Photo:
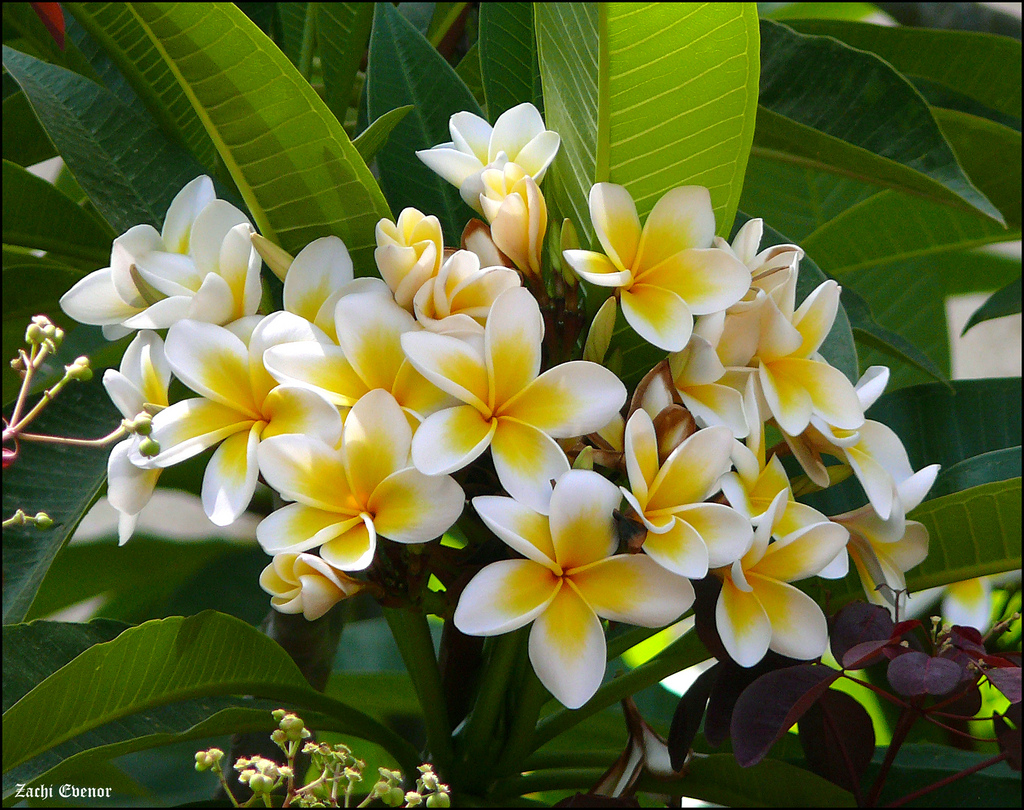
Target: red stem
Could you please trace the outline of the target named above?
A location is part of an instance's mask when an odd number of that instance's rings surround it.
[[[1007,755],[1005,752],[991,758],[945,778],[905,796],[887,805],[887,807],[898,807],[963,778],[1007,759]]]
[[[916,707],[908,706],[901,713],[894,730],[890,744],[876,780],[867,799],[866,806],[872,807],[876,806],[889,771],[901,746],[914,723],[918,712]]]

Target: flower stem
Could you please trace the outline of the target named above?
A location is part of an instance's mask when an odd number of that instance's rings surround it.
[[[944,778],[930,785],[924,787],[893,802],[889,803],[886,807],[899,807],[956,781],[1007,759],[1007,753],[1003,752],[968,768]]]
[[[918,714],[917,709],[909,705],[901,712],[894,729],[890,743],[876,779],[867,798],[866,806],[871,807],[876,806],[889,771],[901,746],[914,723]]]

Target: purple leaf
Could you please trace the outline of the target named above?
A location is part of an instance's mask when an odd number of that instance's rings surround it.
[[[870,605],[864,602],[853,602],[843,608],[832,617],[830,624],[830,645],[833,655],[837,661],[843,661],[849,649],[866,642],[888,640],[893,632],[894,624],[886,608],[876,605]]]
[[[997,689],[1013,704],[1019,703],[1022,698],[1021,667],[1000,667],[987,669],[985,673],[992,685]]]
[[[716,664],[700,675],[681,698],[673,717],[668,737],[668,747],[672,769],[676,771],[681,770],[702,721],[711,691],[715,683],[721,664]]]
[[[883,659],[883,649],[891,643],[890,639],[885,639],[862,642],[848,649],[841,660],[842,666],[846,669],[856,670],[865,668]]]
[[[1007,764],[1014,770],[1020,772],[1022,768],[1021,763],[1022,748],[1020,727],[1012,728],[1006,723],[1002,716],[997,715],[993,716],[993,725],[1000,750],[1007,755]]]
[[[875,751],[875,738],[873,724],[867,711],[850,695],[834,690],[827,690],[799,721],[799,737],[811,770],[842,788],[857,793],[863,776]]]
[[[744,690],[736,703],[731,722],[731,732],[734,754],[738,763],[745,768],[754,765],[764,757],[773,745],[807,710],[842,673],[825,665],[802,664],[768,673],[760,677]]]
[[[939,657],[931,657],[919,651],[909,651],[893,659],[889,664],[887,673],[889,682],[896,691],[906,696],[931,695],[944,695],[950,692],[959,684],[964,668],[954,661]]]

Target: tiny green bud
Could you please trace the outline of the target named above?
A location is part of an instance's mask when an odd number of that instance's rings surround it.
[[[43,328],[39,325],[35,323],[30,323],[26,330],[25,338],[25,342],[31,345],[36,345],[40,343],[44,340],[45,336]]]
[[[131,424],[130,429],[139,435],[144,436],[149,436],[152,429],[152,417],[144,412],[139,414]]]
[[[255,773],[250,778],[248,784],[253,793],[268,793],[273,788],[275,780],[265,774]]]
[[[402,789],[396,786],[383,793],[380,798],[383,803],[390,807],[398,807],[402,804],[406,797],[406,795]]]
[[[150,457],[156,456],[160,451],[160,444],[148,436],[139,443],[139,451],[143,456]]]
[[[59,327],[55,327],[54,332],[51,338],[54,343],[55,347],[59,347],[61,345],[64,335],[65,335],[64,330]]]
[[[212,763],[216,763],[220,762],[224,756],[224,752],[220,749],[215,747],[208,750],[207,753]]]
[[[7,525],[16,526],[26,525],[26,515],[24,511],[19,508],[14,513],[11,518],[8,518]]]
[[[93,378],[93,372],[88,366],[72,365],[71,366],[65,366],[67,375],[70,379],[81,382],[87,382]]]
[[[54,524],[54,522],[50,516],[44,512],[40,511],[34,516],[34,522],[37,529],[44,530],[50,529]]]
[[[195,754],[195,768],[197,772],[203,772],[209,769],[211,763],[209,761],[207,751],[200,751]]]
[[[415,807],[421,805],[424,797],[419,793],[415,791],[409,791],[404,795],[405,802],[407,807]]]
[[[284,709],[277,709],[272,712],[272,716],[275,720],[280,721],[288,714]]]
[[[24,361],[20,355],[18,357],[14,358],[10,361],[10,365],[12,369],[18,372],[24,372],[26,367]]]
[[[287,740],[287,735],[285,731],[281,729],[275,729],[271,735],[271,740],[276,744],[283,747]]]
[[[429,795],[425,803],[428,808],[450,808],[450,798],[448,794],[444,792],[440,792]]]
[[[56,340],[57,328],[51,322],[47,322],[47,324],[42,326],[42,332],[45,337],[51,340]]]

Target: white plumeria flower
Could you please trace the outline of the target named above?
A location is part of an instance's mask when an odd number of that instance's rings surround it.
[[[450,183],[458,187],[463,200],[479,213],[484,213],[479,196],[483,191],[482,172],[487,168],[503,169],[506,163],[511,162],[519,166],[539,184],[558,151],[561,139],[557,133],[545,129],[542,117],[531,103],[523,103],[502,113],[492,127],[483,119],[469,112],[458,112],[450,118],[449,129],[453,140],[415,153],[426,165]]]
[[[291,262],[284,279],[283,298],[284,310],[303,318],[315,326],[333,341],[337,340],[335,325],[335,309],[338,301],[344,295],[362,288],[361,282],[354,281],[353,263],[345,245],[339,237],[329,236],[312,241]]]
[[[627,421],[625,433],[625,463],[631,489],[620,488],[648,530],[642,550],[668,570],[691,579],[702,579],[711,567],[716,568],[731,564],[747,551],[752,541],[751,523],[742,515],[724,504],[703,502],[718,490],[718,482],[725,471],[729,469],[732,435],[726,427],[715,427],[699,430],[683,442],[659,466],[658,443],[653,422],[645,410],[639,409]]]
[[[402,334],[423,329],[407,311],[395,303],[386,285],[378,279],[358,279],[347,287],[335,305],[333,330],[339,345],[317,340],[275,345],[267,350],[264,361],[270,374],[281,383],[309,389],[325,397],[340,408],[349,408],[369,391],[380,388],[390,392],[405,411],[411,423],[417,423],[430,414],[452,404],[454,400],[422,376],[406,359],[401,342]]]
[[[402,211],[396,223],[381,218],[375,229],[377,247],[374,254],[379,272],[391,290],[397,303],[408,311],[413,312],[413,300],[418,290],[440,270],[443,256],[443,237],[440,223],[436,216],[426,216],[416,209],[409,207]]]
[[[881,518],[886,519],[890,516],[899,485],[915,474],[906,451],[896,433],[885,424],[867,419],[857,430],[844,430],[830,426],[818,417],[812,415],[809,427],[797,438],[783,432],[784,438],[810,479],[820,486],[828,486],[829,475],[820,455],[823,451],[847,463],[862,486],[872,506]],[[880,396],[888,381],[889,369],[883,366],[874,366],[867,369],[855,389],[862,408],[866,411]],[[939,465],[932,465],[937,473]]]
[[[950,624],[977,628],[984,633],[992,624],[992,583],[989,577],[977,577],[972,579],[948,584],[942,599],[941,614]]]
[[[698,186],[683,186],[667,192],[653,207],[642,229],[633,199],[623,186],[599,182],[590,189],[589,204],[594,229],[604,253],[582,250],[565,250],[562,255],[579,277],[599,286],[615,288],[628,324],[646,341],[666,351],[680,351],[687,345],[693,328],[693,316],[721,311],[739,301],[750,287],[750,271],[730,252],[711,247],[715,226],[709,190]]]
[[[489,528],[505,543],[526,558],[495,562],[478,573],[464,589],[454,615],[455,626],[468,635],[488,636],[506,633],[533,622],[529,639],[529,658],[542,684],[565,706],[574,710],[587,702],[600,686],[606,667],[606,645],[601,618],[648,627],[660,627],[675,621],[692,603],[695,595],[689,581],[666,570],[645,555],[615,555],[618,543],[613,512],[622,500],[619,490],[609,481],[593,471],[572,470],[558,479],[551,496],[549,516],[542,515],[514,499],[488,496],[474,498],[473,505]]]
[[[154,417],[151,437],[160,444],[160,452],[153,459],[132,458],[138,464],[154,467],[172,466],[220,443],[207,466],[202,487],[202,501],[207,515],[216,525],[229,525],[243,513],[252,497],[258,479],[257,448],[261,440],[282,433],[315,434],[334,444],[341,438],[341,418],[336,408],[320,394],[293,386],[279,386],[263,365],[264,351],[271,346],[291,341],[314,341],[316,336],[310,323],[291,313],[279,312],[265,318],[249,317],[225,327],[192,321],[181,321],[169,329],[165,350],[172,372],[187,386],[201,396],[173,404]]]
[[[340,450],[315,436],[281,435],[261,441],[258,451],[259,465],[267,482],[292,503],[266,517],[257,528],[257,540],[269,554],[305,552],[320,547],[320,556],[333,567],[345,571],[363,570],[372,562],[378,534],[400,543],[423,543],[438,537],[454,523],[462,512],[465,494],[451,476],[426,476],[408,463],[413,433],[399,405],[389,392],[375,388],[353,405],[345,420]]]
[[[921,503],[934,482],[939,470],[939,465],[929,465],[898,484],[889,518],[882,519],[870,503],[858,509],[833,517],[834,522],[845,527],[851,535],[848,548],[869,601],[895,610],[899,602],[899,594],[906,590],[905,572],[921,563],[928,554],[929,537],[926,528],[917,521],[906,520],[905,513],[915,508]]]
[[[186,185],[170,204],[161,233],[149,225],[137,225],[113,241],[110,267],[88,274],[60,299],[62,310],[79,322],[102,326],[107,339],[117,339],[136,329],[163,329],[185,319],[224,324],[257,312],[262,292],[259,275],[261,260],[250,239],[253,229],[245,215],[228,202],[216,199],[211,178],[202,175]]]
[[[594,363],[579,361],[565,363],[540,374],[543,321],[537,302],[526,288],[517,287],[504,292],[494,300],[485,329],[482,352],[473,344],[451,336],[424,332],[406,332],[400,339],[409,361],[431,382],[465,404],[436,412],[421,423],[412,442],[413,461],[417,468],[430,475],[453,472],[468,465],[490,447],[498,479],[509,494],[539,512],[546,513],[552,481],[570,469],[567,458],[555,439],[584,435],[605,427],[626,400],[626,389],[612,372]]]
[[[306,553],[286,553],[277,555],[260,575],[259,582],[262,589],[271,595],[271,605],[279,612],[289,614],[302,613],[307,620],[312,621],[324,616],[335,604],[356,594],[365,589],[366,583],[354,579],[335,569],[318,556]]]
[[[547,206],[536,181],[517,164],[510,163],[501,168],[486,169],[482,174],[484,190],[480,195],[480,202],[491,225],[491,238],[495,247],[511,260],[515,266],[525,274],[539,279],[541,273],[542,262],[541,258],[547,226]]]
[[[451,334],[465,333],[482,335],[487,316],[496,297],[507,289],[520,286],[520,278],[516,272],[505,267],[481,267],[478,256],[467,250],[459,250],[447,259],[436,276],[429,278],[419,289],[414,298],[414,310],[417,321],[429,331]]]
[[[676,391],[699,425],[704,426],[724,425],[739,439],[746,437],[751,429],[748,425],[741,391],[724,383],[735,378],[727,378],[728,373],[711,343],[695,331],[684,349],[669,356],[670,369]]]
[[[804,660],[819,657],[826,648],[828,636],[826,619],[821,609],[813,599],[788,583],[816,575],[842,552],[850,537],[843,527],[827,520],[798,530],[769,543],[778,515],[786,504],[787,492],[779,492],[757,529],[750,550],[730,567],[719,569],[715,572],[723,581],[716,609],[716,624],[723,644],[732,659],[745,668],[753,666],[763,658],[768,649],[789,657]]]
[[[111,399],[126,419],[133,420],[145,411],[145,404],[165,408],[168,404],[167,391],[171,376],[171,370],[164,353],[164,343],[156,333],[148,330],[139,332],[129,345],[121,361],[119,372],[109,368],[103,375],[103,383]],[[137,523],[138,515],[151,498],[160,474],[160,469],[143,469],[132,463],[130,457],[138,447],[141,437],[135,435],[113,446],[108,461],[108,501],[119,513],[118,527],[119,545],[124,545],[130,538]]]

